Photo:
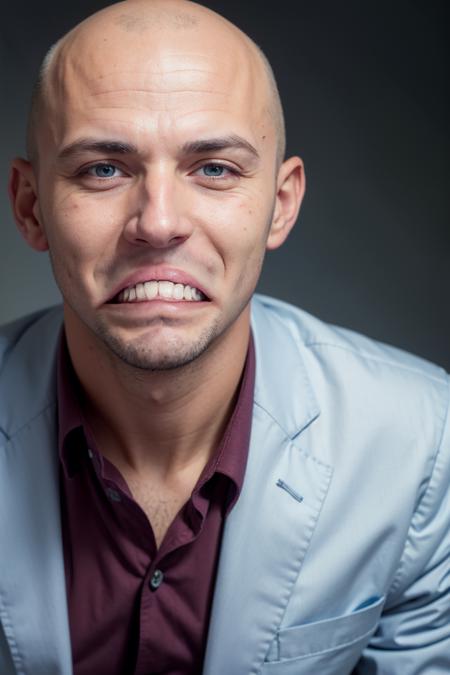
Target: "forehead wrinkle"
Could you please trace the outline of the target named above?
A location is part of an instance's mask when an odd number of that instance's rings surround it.
[[[102,91],[97,94],[92,94],[92,98],[96,98],[99,96],[107,96],[110,94],[123,94],[127,95],[131,92],[135,94],[140,94],[153,96],[157,96],[160,94],[168,94],[169,96],[179,94],[218,94],[220,93],[210,89],[177,89],[174,91],[166,92],[162,92],[158,89],[107,89],[109,90]],[[126,106],[117,106],[110,104],[107,108],[125,108]],[[221,94],[223,96],[227,96],[227,94]],[[127,106],[131,107],[135,106]]]
[[[60,96],[61,103],[70,98],[80,98],[83,92],[90,96],[100,96],[104,94],[125,93],[165,93],[169,94],[183,92],[213,93],[229,96],[232,91],[233,72],[228,64],[216,63],[218,67],[212,68],[209,61],[208,67],[197,67],[193,62],[186,67],[179,67],[180,60],[197,59],[193,54],[175,56],[178,61],[176,68],[173,57],[160,59],[159,67],[143,68],[139,59],[139,68],[127,67],[118,69],[102,63],[87,63],[76,55],[65,59],[52,79],[53,91]],[[239,80],[243,82],[252,80],[241,76]],[[224,86],[229,83],[229,90],[225,90]],[[236,88],[239,83],[235,81]]]
[[[224,102],[234,99],[243,109],[249,111],[248,101],[255,101],[260,97],[254,78],[246,70],[235,76],[232,68],[221,60],[214,59],[217,68],[195,67],[193,63],[184,68],[172,67],[173,59],[171,54],[169,59],[162,58],[162,67],[148,71],[141,69],[137,71],[123,68],[114,72],[103,71],[93,75],[77,57],[67,59],[65,64],[61,66],[59,100],[62,107],[72,107],[76,110],[89,105],[89,98],[97,102],[103,98],[102,107],[119,108],[134,107],[136,101],[126,99],[132,95],[153,96],[157,97],[149,103],[159,108],[161,105],[157,99],[159,96],[166,97],[162,104],[164,109],[180,104],[180,97],[191,94],[195,97],[203,95],[216,97]],[[163,69],[164,63],[167,59],[171,64],[169,68]],[[256,108],[260,110],[264,107],[262,101]],[[187,54],[191,59],[198,55]],[[182,54],[177,54],[178,61]],[[113,100],[116,95],[119,100]]]
[[[79,101],[75,96],[73,104],[68,106],[68,111],[65,119],[69,121],[73,113],[78,114],[82,111],[86,114],[95,115],[97,119],[102,120],[102,115],[106,122],[115,122],[110,117],[111,111],[123,110],[126,114],[133,110],[147,116],[146,125],[151,121],[148,115],[164,112],[175,113],[179,119],[193,115],[219,113],[225,115],[230,107],[228,103],[229,94],[207,90],[185,90],[166,92],[147,90],[136,91],[136,95],[131,101],[128,90],[113,90],[96,95],[92,95],[84,101],[81,107]],[[205,94],[211,98],[205,106]],[[135,119],[132,124],[145,124]],[[125,123],[131,121],[125,117],[121,121]],[[66,103],[70,104],[72,101],[66,99]],[[189,97],[187,102],[185,97]]]
[[[190,93],[195,94],[200,94],[204,93],[217,95],[225,97],[229,97],[228,93],[210,89],[188,89],[184,88],[176,89],[171,88],[169,91],[163,91],[159,89],[152,89],[148,88],[142,89],[132,88],[134,89],[124,88],[113,89],[103,90],[90,95],[94,98],[106,95],[120,93],[129,94],[131,93],[155,95],[166,95]]]
[[[237,61],[224,60],[213,57],[206,57],[202,54],[194,53],[187,48],[184,52],[173,53],[165,47],[157,47],[154,58],[128,57],[127,67],[97,61],[97,57],[80,59],[78,54],[69,57],[62,69],[60,78],[102,93],[102,83],[113,89],[127,89],[131,91],[153,87],[169,92],[178,87],[178,80],[188,77],[195,86],[201,86],[202,83],[207,84],[206,90],[221,90],[225,84],[229,86],[228,94],[241,85],[255,82],[256,73],[246,73],[244,69],[236,69]]]

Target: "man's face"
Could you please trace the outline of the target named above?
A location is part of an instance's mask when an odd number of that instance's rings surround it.
[[[248,328],[248,304],[257,282],[271,229],[277,185],[276,136],[267,111],[267,85],[251,65],[239,68],[239,56],[227,53],[221,41],[192,48],[192,38],[174,40],[151,38],[138,33],[119,47],[108,41],[68,46],[55,73],[48,123],[41,137],[36,212],[45,232],[56,280],[64,297],[67,327],[94,335],[96,341],[127,363],[141,368],[160,369],[180,366],[197,357],[217,339]]]

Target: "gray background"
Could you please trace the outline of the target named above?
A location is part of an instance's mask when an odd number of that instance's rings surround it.
[[[449,281],[450,238],[448,222],[449,153],[446,54],[448,12],[445,1],[432,0],[360,1],[279,1],[267,3],[210,0],[203,2],[238,24],[262,46],[274,66],[286,111],[289,152],[302,155],[307,171],[307,194],[296,229],[282,250],[269,254],[259,290],[293,302],[328,321],[347,326],[429,358],[450,369],[450,338]],[[11,4],[3,10],[0,31],[1,83],[1,126],[0,181],[6,186],[9,159],[23,152],[24,128],[30,88],[38,66],[48,46],[80,19],[109,3],[90,0],[67,3],[43,0],[36,2]],[[15,229],[4,190],[1,202],[0,299],[0,322],[6,321],[59,300],[53,283],[47,257],[28,250]]]

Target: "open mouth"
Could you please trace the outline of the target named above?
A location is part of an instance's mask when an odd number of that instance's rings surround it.
[[[109,302],[113,304],[132,303],[143,302],[160,299],[168,301],[202,302],[209,300],[203,292],[192,286],[179,283],[175,283],[167,280],[150,280],[152,281],[141,282],[123,289]]]

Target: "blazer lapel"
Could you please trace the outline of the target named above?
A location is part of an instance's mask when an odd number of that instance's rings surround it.
[[[302,445],[302,433],[320,414],[299,353],[299,347],[283,328],[254,305],[253,328],[255,341],[257,369],[251,443],[243,488],[239,499],[227,520],[224,531],[205,660],[204,675],[227,675],[231,673],[258,673],[281,621],[310,542],[331,480],[332,468],[316,460]]]
[[[0,526],[0,618],[17,673],[39,675],[68,675],[72,673],[70,640],[67,612],[63,556],[61,537],[57,444],[54,359],[61,320],[60,310],[39,319],[19,337],[3,369],[0,390],[1,409],[0,414],[0,493],[1,497]]]

